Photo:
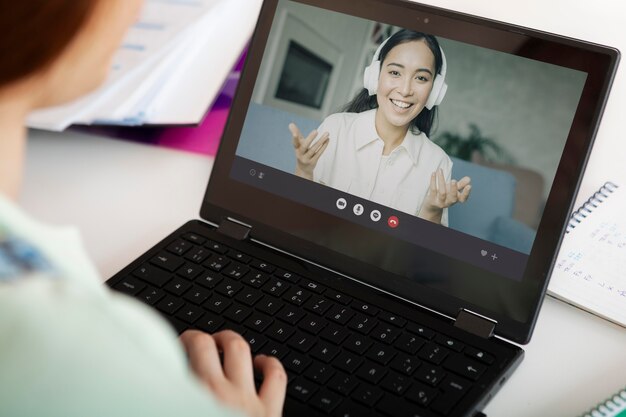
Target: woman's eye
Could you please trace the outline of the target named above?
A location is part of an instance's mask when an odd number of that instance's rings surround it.
[[[427,82],[429,81],[428,77],[419,75],[417,77],[416,75],[416,79],[421,82]]]
[[[400,73],[397,71],[393,70],[389,72],[390,75],[395,76],[400,76]]]

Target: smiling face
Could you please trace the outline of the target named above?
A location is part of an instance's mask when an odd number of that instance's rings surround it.
[[[435,72],[435,56],[423,39],[399,44],[389,51],[382,63],[377,92],[377,102],[379,107],[376,119],[378,132],[402,129],[406,132],[412,120],[416,118],[424,107],[432,89]]]

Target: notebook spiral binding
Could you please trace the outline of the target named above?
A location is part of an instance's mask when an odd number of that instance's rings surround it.
[[[611,182],[607,182],[597,191],[575,211],[574,211],[570,217],[569,223],[567,227],[566,233],[569,233],[589,215],[613,193],[619,186]]]
[[[592,410],[582,416],[583,417],[620,417],[624,415],[623,412],[626,412],[626,389],[624,389],[602,403]]]

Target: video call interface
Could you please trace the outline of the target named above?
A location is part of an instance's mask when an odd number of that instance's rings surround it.
[[[586,80],[586,73],[433,35],[427,21],[420,21],[412,28],[402,28],[285,0],[279,2],[238,145],[231,175],[234,179],[357,224],[516,280],[521,279]]]

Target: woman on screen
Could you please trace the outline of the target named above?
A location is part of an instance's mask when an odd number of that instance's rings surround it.
[[[400,30],[381,44],[364,74],[364,88],[344,109],[343,113],[332,114],[323,121],[319,128],[305,137],[294,123],[290,125],[297,162],[296,175],[343,191],[442,225],[448,226],[447,208],[468,199],[471,190],[470,177],[465,177],[458,181],[451,179],[452,162],[445,152],[428,138],[440,103],[447,89],[445,82],[446,64],[445,56],[434,36],[409,30]]]

